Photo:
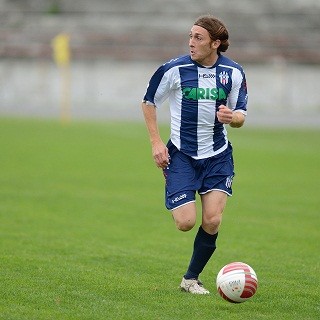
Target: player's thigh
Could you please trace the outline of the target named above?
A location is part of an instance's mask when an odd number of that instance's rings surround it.
[[[196,222],[196,206],[195,202],[190,202],[177,208],[173,210],[172,211],[172,215],[178,229],[182,231],[187,231],[191,230],[194,226]]]
[[[224,191],[214,190],[207,193],[201,195],[202,211],[202,220],[203,226],[210,229],[211,233],[214,231],[217,231],[221,222],[223,212],[226,205],[227,200],[228,196]]]
[[[164,169],[163,172],[166,182],[165,187],[165,200],[166,206],[168,210],[174,210],[181,207],[188,205],[190,203],[195,201],[195,195],[197,188],[196,172],[193,166],[193,162],[191,157],[179,151],[169,140],[168,144],[168,148],[170,157],[170,163],[167,168]],[[190,210],[180,209],[183,211],[188,211]]]

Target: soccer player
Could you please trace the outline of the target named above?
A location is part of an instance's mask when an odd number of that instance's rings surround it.
[[[227,137],[226,125],[236,128],[241,127],[244,123],[247,110],[247,92],[245,75],[241,66],[220,53],[225,51],[229,48],[228,32],[224,24],[218,19],[210,15],[198,17],[193,25],[189,34],[189,54],[175,58],[159,67],[151,78],[142,103],[142,108],[151,143],[153,158],[157,167],[162,168],[165,179],[165,186],[166,208],[171,211],[177,228],[182,231],[190,231],[196,224],[196,191],[200,196],[202,211],[202,222],[194,240],[193,251],[189,265],[180,285],[181,290],[195,294],[209,294],[198,277],[215,251],[218,231],[228,196],[232,196],[232,183],[234,175],[234,166],[232,152],[232,146]],[[171,122],[170,139],[166,145],[159,134],[157,118],[157,111],[167,98],[169,99]]]

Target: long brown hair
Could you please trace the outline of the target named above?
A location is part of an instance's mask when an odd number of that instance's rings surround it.
[[[211,15],[202,15],[204,16],[200,16],[195,22],[194,25],[196,25],[202,27],[208,31],[211,39],[214,41],[219,39],[221,43],[216,51],[221,52],[225,52],[228,48],[230,44],[229,41],[229,34],[227,29],[225,25],[217,18]]]

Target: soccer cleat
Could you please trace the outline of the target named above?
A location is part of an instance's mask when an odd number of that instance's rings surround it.
[[[209,294],[210,292],[206,289],[203,286],[202,282],[196,279],[186,279],[183,277],[180,285],[180,289],[183,291],[192,293],[193,294]]]

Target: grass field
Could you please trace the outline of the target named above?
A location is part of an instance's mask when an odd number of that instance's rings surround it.
[[[236,174],[234,185],[234,196],[230,198],[225,212],[216,252],[203,273],[202,279],[212,294],[208,296],[195,296],[180,292],[178,286],[188,263],[196,229],[186,233],[178,232],[163,204],[163,180],[161,172],[154,166],[146,131],[143,124],[91,122],[74,122],[66,125],[46,120],[0,119],[0,319],[10,320],[39,319],[127,319],[135,320],[212,319],[320,319],[319,258],[319,232],[320,130],[261,129],[255,128],[230,129],[229,134],[235,150]],[[248,262],[255,270],[259,279],[258,293],[249,301],[242,304],[231,304],[218,297],[215,288],[215,276],[222,266],[233,261]],[[165,136],[168,132],[167,127],[162,127]]]

